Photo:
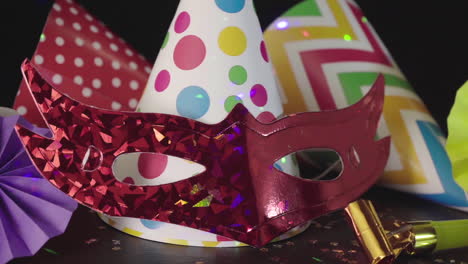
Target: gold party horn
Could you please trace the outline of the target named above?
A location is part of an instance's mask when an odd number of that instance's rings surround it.
[[[415,254],[416,238],[413,226],[397,220],[389,221],[382,223],[371,201],[365,200],[359,200],[350,204],[345,210],[363,249],[369,259],[371,264],[382,264],[393,263],[396,258],[404,251],[410,254]]]
[[[434,221],[405,222],[398,220],[387,220],[381,221],[371,201],[363,200],[359,200],[350,204],[345,210],[364,251],[369,259],[371,264],[383,264],[392,263],[401,253],[405,252],[412,255],[417,254],[429,254],[445,250],[468,247],[468,220]]]

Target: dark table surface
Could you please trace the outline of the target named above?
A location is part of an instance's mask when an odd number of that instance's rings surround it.
[[[68,228],[64,234],[49,241],[35,256],[13,260],[8,264],[38,264],[49,263],[84,264],[105,263],[113,264],[124,263],[138,264],[142,263],[161,264],[235,264],[239,263],[248,264],[312,264],[316,263],[337,264],[345,263],[366,264],[366,260],[356,240],[341,211],[315,220],[307,231],[289,240],[270,245],[260,249],[247,247],[243,248],[208,248],[177,246],[148,241],[130,236],[108,226],[99,219],[95,213],[84,207],[80,207],[74,215]],[[379,188],[374,188],[364,197],[373,200],[378,212],[384,217],[395,217],[402,220],[447,220],[468,218],[468,214],[418,199],[412,196]],[[397,264],[422,264],[431,263],[468,264],[468,249],[458,249],[429,256],[417,257],[402,256],[398,258]]]

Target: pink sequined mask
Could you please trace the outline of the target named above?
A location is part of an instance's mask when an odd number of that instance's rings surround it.
[[[303,113],[292,115],[268,124],[259,123],[242,104],[238,104],[223,122],[213,125],[208,125],[186,118],[164,114],[107,111],[82,104],[61,93],[44,80],[32,65],[25,61],[22,69],[37,106],[53,135],[50,139],[18,125],[16,129],[31,158],[43,176],[59,189],[84,205],[108,215],[148,219],[182,225],[210,232],[255,246],[261,246],[290,229],[314,218],[345,207],[364,193],[377,179],[384,169],[389,153],[389,138],[374,142],[376,128],[383,107],[384,81],[381,75],[366,97],[356,104],[343,110],[317,113]],[[118,156],[135,152],[160,153],[186,159],[203,165],[206,169],[203,173],[174,183],[155,186],[135,186],[118,181],[113,175],[112,166]],[[334,149],[341,157],[343,169],[338,179],[327,181],[314,181],[294,177],[275,169],[272,164],[288,154],[311,148]]]

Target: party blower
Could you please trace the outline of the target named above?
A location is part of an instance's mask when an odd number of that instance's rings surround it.
[[[271,65],[268,59],[261,29],[252,0],[243,1],[181,0],[151,73],[138,107],[138,112],[171,114],[193,119],[208,124],[215,124],[224,120],[237,104],[243,104],[249,112],[261,122],[270,122],[284,113],[278,93]],[[175,157],[155,154],[131,154],[120,157],[115,163],[116,178],[138,185],[155,185],[180,181],[202,172],[206,169],[199,164]],[[124,232],[150,240],[183,245],[213,247],[229,247],[244,245],[236,241],[230,241],[214,234],[159,222],[145,221],[133,218],[112,218],[101,216],[104,221]],[[274,167],[290,175],[299,176],[299,170],[291,156],[285,156],[275,163]],[[277,239],[289,238],[303,231],[308,225],[295,228]]]
[[[412,88],[373,29],[369,22],[355,2],[351,0],[305,0],[293,7],[273,22],[265,33],[265,38],[284,98],[286,114],[304,111],[332,110],[348,106],[360,100],[366,93],[379,74],[383,74],[386,81],[385,109],[377,133],[379,137],[391,135],[392,139],[389,161],[380,182],[383,186],[417,195],[423,198],[454,208],[467,211],[468,205],[468,195],[454,180],[452,169],[445,147],[444,135],[422,101]]]
[[[350,204],[346,209],[349,222],[352,223],[363,250],[366,254],[371,264],[384,264],[393,263],[400,254],[405,253],[412,255],[430,254],[445,250],[468,247],[468,220],[438,221],[428,221],[406,222],[394,219],[381,221],[371,201],[363,200],[359,200]]]

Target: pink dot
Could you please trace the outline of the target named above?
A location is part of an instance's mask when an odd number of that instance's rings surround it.
[[[189,13],[185,12],[183,12],[179,14],[176,20],[174,28],[176,33],[183,33],[189,26],[191,21]]]
[[[254,86],[253,86],[250,92],[250,96],[253,103],[257,106],[261,107],[266,105],[268,98],[267,92],[263,85],[257,84]]]
[[[132,177],[126,177],[122,182],[129,184],[134,184],[135,183]]]
[[[277,119],[276,118],[271,112],[267,111],[261,113],[257,116],[257,120],[263,123],[270,123]]]
[[[183,70],[191,70],[196,68],[202,63],[205,58],[206,54],[206,49],[205,45],[202,40],[198,37],[193,35],[188,35],[190,36],[186,36],[179,41],[175,48],[173,58],[174,56],[174,62],[176,66]]]
[[[170,73],[166,70],[161,70],[156,78],[154,87],[157,92],[162,92],[166,89],[168,88],[171,78]]]
[[[142,176],[143,177],[147,179],[154,179],[160,176],[165,170],[167,165],[168,159],[169,158],[165,155],[161,154],[154,154],[142,153],[139,157],[138,163],[138,167],[139,171]]]
[[[260,50],[263,58],[266,62],[269,62],[269,58],[265,43],[266,42],[262,41],[260,46]]]

